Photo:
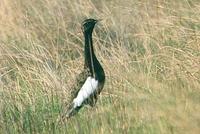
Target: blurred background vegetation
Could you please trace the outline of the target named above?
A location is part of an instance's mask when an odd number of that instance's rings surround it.
[[[196,134],[200,132],[200,15],[200,0],[101,0],[89,0],[85,1],[71,0],[0,0],[0,37],[0,133],[86,133],[114,134],[121,133],[146,134],[168,134],[172,133],[187,134]],[[103,19],[95,28],[93,39],[95,51],[106,72],[106,83],[103,91],[95,108],[85,107],[73,118],[60,124],[57,121],[68,103],[69,93],[76,77],[83,68],[83,62],[84,58],[83,51],[84,40],[81,31],[81,22],[87,18]]]

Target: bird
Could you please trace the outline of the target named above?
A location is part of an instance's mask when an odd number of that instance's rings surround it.
[[[85,20],[82,23],[82,27],[81,27],[84,37],[85,42],[84,51],[84,66],[83,70],[78,76],[76,81],[76,85],[72,91],[71,100],[69,107],[68,106],[66,115],[68,119],[69,118],[74,115],[78,113],[81,108],[85,105],[89,105],[92,107],[94,107],[97,101],[98,97],[98,96],[101,92],[104,86],[105,80],[105,73],[103,68],[97,58],[94,52],[92,36],[93,30],[96,24],[99,20],[98,20],[90,18]]]

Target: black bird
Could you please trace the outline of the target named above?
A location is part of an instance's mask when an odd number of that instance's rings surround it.
[[[96,56],[95,55],[93,47],[92,34],[95,25],[98,21],[99,20],[91,19],[87,19],[83,21],[82,26],[82,31],[84,35],[85,41],[85,48],[84,53],[85,59],[84,68],[83,72],[79,75],[76,82],[77,82],[77,84],[72,92],[71,104],[69,106],[67,112],[67,116],[68,118],[72,116],[78,112],[83,105],[87,104],[93,107],[96,104],[98,95],[99,95],[103,88],[105,80],[105,74],[103,69]]]

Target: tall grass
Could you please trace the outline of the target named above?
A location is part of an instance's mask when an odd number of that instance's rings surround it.
[[[167,0],[163,1],[157,0],[133,0],[100,1],[92,0],[85,1],[71,0],[0,0],[0,37],[0,133],[103,133],[139,133],[157,134],[164,133],[168,134],[171,133],[196,133],[200,132],[200,40],[200,2],[197,0]],[[71,87],[73,86],[76,76],[80,73],[83,68],[83,50],[84,40],[81,31],[81,22],[87,18],[104,19],[95,27],[94,36],[94,45],[96,54],[105,69],[106,75],[106,84],[95,108],[85,107],[74,118],[58,123],[58,120],[63,113],[68,103]]]

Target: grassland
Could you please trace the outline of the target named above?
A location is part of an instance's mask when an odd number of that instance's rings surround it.
[[[91,0],[87,1],[69,0],[1,0],[0,5],[0,121],[0,133],[4,134],[27,133],[83,133],[116,134],[120,133],[141,134],[198,134],[200,131],[200,4],[199,0],[119,0]],[[103,19],[96,27],[94,33],[94,45],[96,54],[103,66],[106,73],[106,83],[103,91],[95,108],[84,107],[78,115],[67,121],[59,123],[57,121],[68,103],[69,93],[76,77],[83,68],[83,50],[84,40],[81,31],[81,22],[87,18]]]

